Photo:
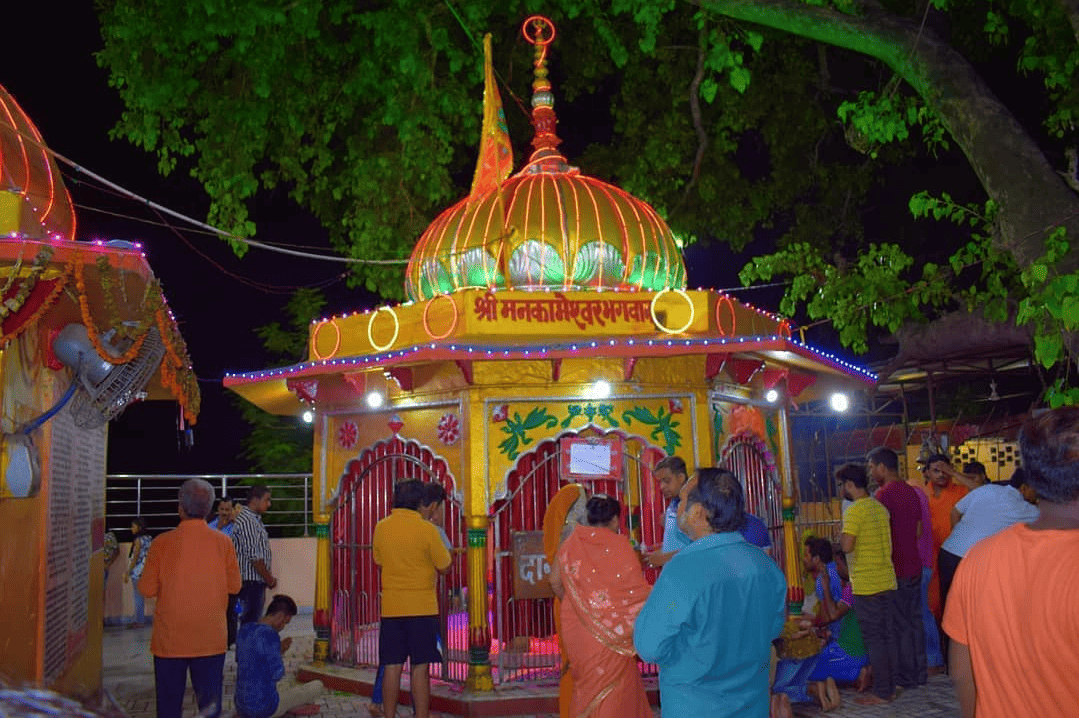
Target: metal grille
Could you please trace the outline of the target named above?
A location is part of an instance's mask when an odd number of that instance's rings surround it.
[[[542,530],[543,515],[550,501],[561,487],[570,483],[560,475],[559,438],[541,442],[535,450],[522,456],[507,479],[507,496],[492,505],[491,535],[493,544],[494,582],[491,603],[493,618],[492,664],[495,682],[499,685],[558,681],[561,662],[551,599],[517,599],[513,597],[513,532]],[[633,535],[650,549],[662,543],[664,502],[652,477],[651,467],[664,455],[661,450],[647,446],[638,454],[624,453],[624,480],[582,481],[589,493],[605,493],[620,500],[623,508],[622,529],[639,528]],[[653,664],[641,663],[642,676],[655,676],[659,669]],[[655,582],[659,569],[648,569],[645,574],[650,584]],[[572,436],[576,433],[567,433],[560,437]]]
[[[781,488],[775,468],[775,461],[768,449],[761,447],[759,442],[754,436],[736,435],[729,440],[721,455],[721,464],[732,471],[742,482],[745,496],[746,510],[760,518],[768,528],[772,542],[773,556],[781,569],[785,567],[785,551],[782,518]]]
[[[445,461],[414,441],[394,437],[365,450],[347,465],[339,486],[338,501],[331,520],[332,576],[331,654],[334,661],[346,665],[377,665],[381,593],[378,569],[373,559],[371,546],[375,524],[391,512],[394,483],[407,479],[441,483],[446,491],[445,530],[453,548],[453,561],[449,573],[439,576],[438,589],[444,662],[430,666],[431,677],[462,684],[467,676],[468,646],[466,547],[462,508],[453,477]]]

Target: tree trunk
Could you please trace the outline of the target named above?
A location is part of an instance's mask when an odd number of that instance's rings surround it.
[[[1060,4],[1064,11],[1072,28],[1077,41],[1079,43],[1079,0],[1060,0]]]
[[[731,18],[767,26],[816,41],[852,50],[883,61],[907,81],[938,115],[971,164],[989,197],[999,205],[1000,247],[1011,251],[1021,266],[1025,266],[1044,253],[1044,238],[1053,227],[1064,226],[1070,237],[1079,237],[1079,197],[1069,188],[1047,160],[1034,140],[988,87],[968,61],[933,32],[910,21],[873,8],[861,16],[848,16],[830,9],[807,5],[795,0],[695,0],[700,7]],[[1079,265],[1079,249],[1074,247],[1060,269],[1068,271]]]

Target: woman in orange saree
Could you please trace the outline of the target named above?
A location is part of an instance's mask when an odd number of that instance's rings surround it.
[[[642,571],[639,558],[627,539],[618,534],[620,509],[618,501],[604,495],[594,495],[587,503],[588,525],[578,525],[562,545],[552,570],[551,583],[556,595],[561,596],[561,641],[569,659],[569,669],[573,679],[572,715],[578,717],[651,717],[652,713],[640,675],[633,643],[634,622],[650,591]]]
[[[585,507],[587,500],[586,492],[582,485],[574,483],[562,487],[551,500],[545,512],[543,521],[544,550],[548,564],[552,569],[556,564],[556,557],[559,549],[574,527],[586,520]],[[566,718],[573,717],[572,710],[573,683],[564,643],[561,639],[563,635],[561,624],[561,600],[557,595],[553,600],[554,619],[557,633],[560,639],[560,652],[562,660],[559,699],[560,717]]]

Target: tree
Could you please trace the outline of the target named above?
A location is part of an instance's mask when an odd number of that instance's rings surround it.
[[[251,431],[241,440],[242,454],[255,473],[311,474],[312,469],[312,455],[313,439],[311,426],[294,417],[273,415],[234,395],[232,399]],[[275,321],[255,329],[266,353],[269,366],[297,363],[305,359],[310,322],[316,318],[326,303],[324,295],[318,290],[300,289],[291,296],[284,309],[285,324]],[[310,507],[301,488],[270,485],[273,495],[273,533],[277,536],[302,536],[305,524],[311,525]],[[265,484],[265,479],[245,478],[241,485]]]
[[[1021,339],[1033,333],[1039,359],[1047,365],[1067,361],[1079,312],[1076,251],[1069,241],[1079,228],[1075,164],[1063,178],[1046,154],[1060,163],[1073,140],[1078,98],[1071,85],[1079,57],[1074,12],[1052,0],[1006,0],[988,7],[969,0],[935,0],[929,5],[850,0],[616,0],[612,3],[553,0],[544,6],[563,32],[551,60],[564,127],[602,126],[577,153],[581,165],[653,203],[687,241],[717,239],[738,247],[767,230],[779,250],[749,263],[742,277],[792,276],[784,311],[833,320],[845,344],[864,350],[874,326],[899,333],[901,358],[926,337],[965,341],[937,330],[977,309],[994,332]],[[532,54],[520,45],[518,28],[531,3],[384,1],[359,8],[344,0],[267,7],[249,0],[206,0],[198,4],[151,0],[98,0],[105,45],[99,56],[127,108],[114,132],[157,154],[164,173],[184,163],[212,197],[210,220],[240,235],[254,232],[245,205],[256,192],[280,185],[327,226],[336,248],[357,258],[404,258],[426,224],[465,188],[475,151],[481,79],[477,35],[492,31],[514,140],[528,137],[525,112],[514,112]],[[919,216],[961,222],[966,228],[905,226],[896,238],[865,237],[860,217],[882,196],[879,178],[894,168],[929,167],[934,157],[952,158],[960,150],[982,189],[890,198]],[[391,298],[400,294],[399,269],[364,265],[352,277]],[[986,68],[1025,84],[1017,117],[982,76]],[[569,123],[575,110],[594,122]]]
[[[297,418],[272,415],[234,395],[233,400],[237,404],[244,420],[252,430],[241,442],[243,457],[249,461],[253,470],[260,473],[310,473],[312,460],[312,431],[310,425],[299,423]],[[284,309],[287,322],[283,325],[276,321],[254,329],[267,353],[270,367],[297,363],[306,359],[309,323],[315,319],[327,301],[319,290],[300,289],[291,296]]]

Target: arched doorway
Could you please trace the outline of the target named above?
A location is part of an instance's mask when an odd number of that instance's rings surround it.
[[[534,450],[521,456],[507,478],[506,495],[491,506],[491,551],[493,565],[492,612],[492,633],[495,639],[492,661],[496,682],[500,684],[558,678],[560,665],[551,598],[519,599],[513,597],[513,538],[516,533],[542,530],[545,509],[559,489],[570,482],[580,482],[590,494],[603,493],[619,499],[623,507],[622,524],[624,534],[633,529],[635,538],[651,548],[662,543],[665,504],[652,475],[652,468],[665,454],[662,449],[646,444],[642,438],[589,427],[577,432],[567,432],[539,443]],[[560,440],[566,436],[595,437],[620,436],[625,444],[622,479],[570,480],[561,476]],[[645,577],[654,584],[659,570],[649,568]],[[643,666],[645,673],[655,673],[654,666]]]
[[[374,444],[348,463],[340,481],[335,507],[331,519],[331,574],[332,588],[331,657],[336,662],[347,665],[377,665],[381,593],[378,569],[373,560],[371,546],[375,524],[391,512],[394,483],[407,479],[441,483],[446,490],[445,529],[453,548],[454,559],[448,574],[440,575],[438,589],[443,641],[446,662],[431,667],[432,677],[463,681],[467,674],[467,619],[460,591],[466,586],[465,537],[461,499],[446,461],[415,441],[397,436]]]
[[[782,507],[782,490],[776,469],[774,457],[763,440],[751,433],[739,433],[728,440],[721,453],[721,465],[729,469],[742,481],[747,511],[757,515],[769,529],[774,557],[781,568],[785,567],[784,562],[785,551],[783,540]]]

